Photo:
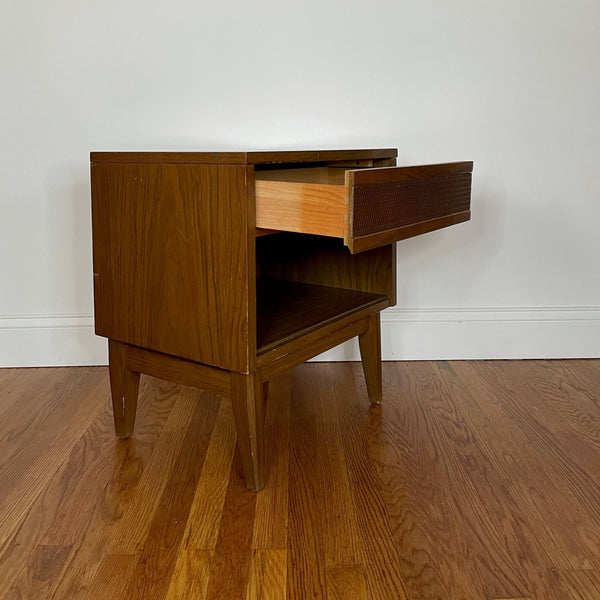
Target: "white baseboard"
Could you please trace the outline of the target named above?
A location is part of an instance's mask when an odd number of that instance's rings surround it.
[[[382,315],[382,355],[385,360],[515,359],[536,358],[600,358],[600,307],[482,308],[460,309],[388,309]],[[0,367],[103,365],[107,364],[107,345],[105,339],[95,336],[92,315],[11,316],[0,317]],[[314,360],[322,361],[359,360],[357,340],[351,341],[321,355]]]
[[[33,316],[20,316],[0,317],[0,367],[76,366],[108,364],[108,353],[106,339],[96,336],[94,332],[93,319],[92,315],[55,315]]]
[[[600,358],[600,307],[520,307],[513,308],[429,309],[409,309],[391,308],[382,313],[382,356],[384,360],[520,359],[547,358]],[[359,360],[357,340],[351,341],[319,356],[314,360]]]

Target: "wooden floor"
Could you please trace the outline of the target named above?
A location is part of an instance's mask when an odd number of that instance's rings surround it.
[[[384,363],[384,405],[370,409],[359,364],[308,364],[271,382],[267,423],[269,472],[266,489],[255,495],[242,485],[229,403],[188,388],[142,376],[135,438],[120,442],[113,434],[107,368],[77,368],[0,370],[0,599],[263,599],[489,600],[496,599],[600,600],[600,361],[564,361]]]

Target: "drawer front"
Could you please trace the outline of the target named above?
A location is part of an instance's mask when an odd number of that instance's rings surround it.
[[[348,171],[346,184],[348,192],[348,224],[345,234],[345,242],[352,252],[358,252],[418,235],[470,219],[470,207],[472,162],[413,167],[398,167]]]

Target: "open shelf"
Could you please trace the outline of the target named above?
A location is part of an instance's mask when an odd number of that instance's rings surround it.
[[[333,287],[270,279],[258,278],[257,283],[257,341],[258,355],[315,330],[355,314],[371,309],[372,311],[381,310],[390,304],[388,297],[381,294],[351,290]]]

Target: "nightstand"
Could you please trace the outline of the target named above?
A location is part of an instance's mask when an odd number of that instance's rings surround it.
[[[263,425],[269,379],[357,335],[370,402],[381,402],[380,311],[396,303],[395,242],[470,219],[471,162],[396,168],[396,149],[369,150],[211,153],[95,152],[91,154],[95,319],[96,333],[109,339],[109,366],[116,433],[124,439],[133,433],[140,372],[192,386],[231,398],[246,483],[251,490],[260,490],[265,483]]]

